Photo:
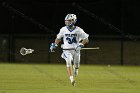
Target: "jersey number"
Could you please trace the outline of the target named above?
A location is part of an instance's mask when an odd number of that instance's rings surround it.
[[[66,41],[67,39],[69,44],[76,43],[77,43],[76,38],[76,37],[71,38],[67,37],[66,39]]]

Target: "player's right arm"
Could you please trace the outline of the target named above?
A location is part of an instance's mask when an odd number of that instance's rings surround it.
[[[56,38],[55,40],[55,44],[57,44],[58,45],[61,41],[61,39]]]
[[[63,36],[63,30],[61,28],[59,33],[58,33],[54,43],[51,43],[50,48],[50,52],[54,52],[54,48],[55,50],[56,48],[61,41],[61,39]]]

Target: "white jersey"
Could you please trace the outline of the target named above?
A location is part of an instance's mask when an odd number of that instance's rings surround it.
[[[74,30],[71,31],[65,26],[61,28],[59,33],[57,35],[57,39],[59,39],[63,38],[64,46],[63,44],[63,49],[67,49],[74,48],[78,45],[80,40],[84,39],[88,39],[89,35],[84,32],[83,29],[79,28],[81,27],[76,26]]]

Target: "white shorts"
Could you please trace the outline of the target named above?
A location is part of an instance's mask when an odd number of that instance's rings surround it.
[[[63,52],[61,56],[62,58],[66,60],[67,67],[71,66],[72,65],[72,61],[74,65],[78,68],[80,65],[80,52],[81,51],[77,52],[74,50],[63,50]]]

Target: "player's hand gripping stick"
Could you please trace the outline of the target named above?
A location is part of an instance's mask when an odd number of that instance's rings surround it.
[[[75,51],[77,52],[81,50],[84,46],[85,45],[81,43],[80,42],[78,46],[76,46]]]
[[[53,50],[57,48],[55,47],[59,46],[55,43],[51,43],[50,47],[50,51],[48,52],[56,52]]]

